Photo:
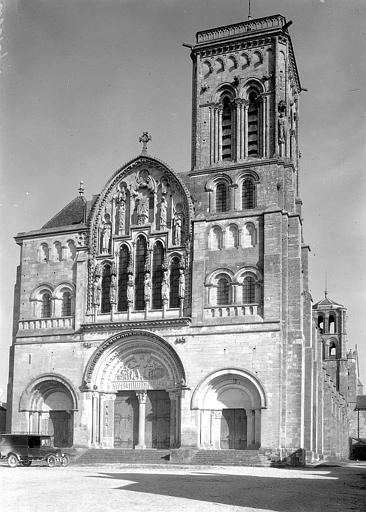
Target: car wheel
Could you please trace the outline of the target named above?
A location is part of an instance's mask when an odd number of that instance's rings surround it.
[[[49,455],[46,460],[49,467],[55,467],[56,465],[56,457],[53,455]]]
[[[23,460],[25,461],[21,461],[21,465],[25,467],[30,467],[32,463],[32,461],[30,460]]]
[[[19,461],[18,460],[17,456],[13,454],[9,454],[8,459],[7,457],[8,466],[12,468],[17,467]]]
[[[61,458],[61,466],[65,467],[69,465],[70,461],[70,457],[67,455],[63,455]]]

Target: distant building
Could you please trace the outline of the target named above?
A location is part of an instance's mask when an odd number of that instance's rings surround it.
[[[142,153],[113,173],[100,193],[86,201],[82,185],[79,195],[40,229],[15,236],[21,250],[15,293],[15,331],[10,361],[9,429],[54,434],[56,445],[134,449],[191,447],[205,449],[259,449],[275,459],[285,459],[301,448],[309,459],[348,456],[350,421],[356,402],[356,354],[347,350],[345,308],[326,297],[312,307],[308,284],[308,247],[304,241],[299,186],[299,96],[302,89],[285,17],[277,15],[198,32],[192,50],[193,76],[192,167],[180,176],[160,160],[148,154],[149,134],[141,135]]]

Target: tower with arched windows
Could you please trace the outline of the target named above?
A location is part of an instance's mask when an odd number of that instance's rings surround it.
[[[148,152],[149,133],[141,134],[142,152],[113,173],[99,193],[87,201],[82,185],[77,196],[40,229],[16,235],[22,251],[15,289],[14,336],[10,359],[9,430],[52,434],[59,446],[80,446],[91,449],[165,449],[189,448],[194,451],[252,450],[273,460],[295,461],[332,455],[342,457],[348,449],[347,430],[350,403],[355,394],[355,355],[346,352],[344,308],[327,298],[317,303],[312,310],[308,282],[308,247],[304,242],[298,181],[298,109],[301,86],[286,18],[277,15],[198,32],[191,53],[193,64],[192,166],[182,176]]]

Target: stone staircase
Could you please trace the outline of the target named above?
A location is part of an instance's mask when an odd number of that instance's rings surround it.
[[[74,464],[81,465],[114,464],[167,464],[171,463],[176,464],[205,465],[238,466],[248,466],[267,467],[271,466],[271,461],[265,456],[261,454],[256,450],[200,450],[194,449],[189,450],[189,454],[183,450],[176,450],[148,449],[144,450],[120,449],[89,449],[74,461]]]
[[[214,465],[237,466],[246,466],[267,467],[271,466],[271,461],[266,456],[259,453],[258,450],[198,450],[193,456],[189,464],[200,465]]]
[[[85,453],[75,460],[75,464],[80,465],[112,464],[167,464],[170,459],[170,450],[150,449],[143,450],[121,449],[88,449]]]

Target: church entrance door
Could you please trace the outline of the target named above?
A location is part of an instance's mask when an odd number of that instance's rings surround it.
[[[147,448],[170,448],[170,400],[169,395],[166,391],[162,391],[148,391],[146,405],[145,443]]]
[[[73,442],[72,421],[72,412],[71,414],[66,411],[50,411],[49,415],[48,434],[54,436],[54,445],[57,447],[68,447],[72,446]]]
[[[122,391],[117,394],[114,405],[115,409],[114,414],[114,448],[127,448],[132,449],[138,442],[138,400],[134,391]]]
[[[221,430],[220,449],[237,449],[241,450],[247,448],[247,417],[244,409],[223,409],[221,421]]]

